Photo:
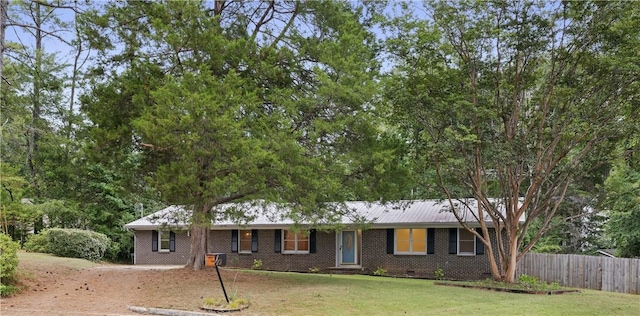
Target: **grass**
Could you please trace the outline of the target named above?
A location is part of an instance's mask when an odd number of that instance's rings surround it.
[[[50,254],[38,253],[34,253],[19,251],[18,255],[20,262],[27,266],[31,268],[36,268],[39,266],[44,267],[49,266],[53,266],[64,267],[73,270],[77,270],[84,269],[96,266],[98,264],[83,259],[67,258],[61,257],[57,257]]]
[[[360,314],[383,315],[437,315],[441,314],[462,315],[492,315],[496,314],[509,315],[631,315],[640,313],[640,298],[636,295],[584,290],[579,293],[570,293],[559,295],[532,295],[497,292],[473,289],[437,286],[430,280],[387,278],[353,275],[304,274],[246,271],[242,273],[258,273],[267,277],[267,282],[262,281],[261,286],[275,285],[271,292],[265,291],[244,293],[252,302],[252,309],[257,309],[266,314],[304,315],[351,315]]]
[[[229,298],[244,297],[251,303],[249,308],[237,313],[239,315],[543,315],[640,315],[640,295],[635,295],[588,290],[558,295],[533,295],[434,285],[434,281],[428,280],[357,275],[337,275],[310,273],[291,273],[254,270],[220,269]],[[206,296],[216,299],[224,297],[214,268],[196,272],[186,269],[176,269],[163,271],[131,271],[130,279],[140,282],[137,292],[131,293],[132,299],[124,303],[128,305],[189,310],[198,310]],[[56,266],[62,278],[74,279],[77,271],[98,265],[86,260],[63,258],[33,253],[19,253],[21,265],[30,267],[27,271],[41,271]]]

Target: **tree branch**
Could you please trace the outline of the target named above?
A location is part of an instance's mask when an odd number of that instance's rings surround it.
[[[54,33],[55,31],[53,32],[47,31],[39,27],[34,26],[21,23],[11,22],[12,23],[7,23],[6,26],[8,26],[26,28],[34,30],[39,31],[47,35],[54,37],[69,46],[73,46],[71,42],[68,41],[62,37]]]

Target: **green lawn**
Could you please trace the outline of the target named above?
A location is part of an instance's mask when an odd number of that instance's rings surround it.
[[[569,293],[558,295],[540,295],[508,293],[434,285],[431,280],[403,279],[366,276],[282,273],[246,271],[267,276],[262,285],[273,287],[270,291],[262,286],[255,292],[243,287],[248,293],[237,293],[250,299],[255,305],[248,310],[257,308],[268,314],[301,315],[640,315],[640,296],[636,295],[584,290],[579,293]]]
[[[222,269],[223,280],[230,296],[244,297],[250,300],[252,306],[237,315],[640,315],[640,295],[624,294],[582,289],[580,293],[568,293],[557,295],[518,294],[447,286],[436,286],[432,280],[428,280],[352,275],[339,275]],[[223,298],[222,291],[216,279],[215,270],[211,269],[196,272],[189,270],[178,269],[152,272],[153,277],[146,280],[141,297],[150,298],[140,306],[197,310],[204,297]],[[24,272],[49,270],[52,266],[58,267],[61,277],[71,277],[75,271],[98,265],[81,259],[60,258],[48,255],[23,253],[19,254]],[[181,289],[178,291],[165,291],[171,287]]]

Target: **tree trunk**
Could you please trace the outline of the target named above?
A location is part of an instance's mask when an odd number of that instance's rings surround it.
[[[497,281],[502,281],[502,275],[494,254],[494,250],[492,246],[490,236],[486,235],[483,237],[489,242],[484,243],[486,254],[488,258],[490,266],[493,279]],[[496,229],[496,238],[500,238],[500,236]],[[483,235],[486,228],[487,227],[483,227]]]
[[[201,207],[195,207],[192,219],[191,235],[190,254],[189,259],[185,267],[191,268],[195,271],[201,270],[204,266],[205,258],[207,251],[208,235],[211,222],[209,212],[212,207],[210,204],[206,203]]]
[[[32,12],[35,26],[35,62],[32,81],[33,86],[32,105],[32,118],[26,135],[27,153],[27,165],[28,165],[35,197],[41,197],[40,184],[38,176],[40,164],[39,159],[39,144],[42,127],[41,120],[41,89],[42,71],[43,49],[42,16],[40,4],[36,2],[35,7]]]
[[[192,268],[195,271],[201,270],[204,266],[206,251],[207,253],[206,245],[207,241],[208,227],[203,227],[194,225],[191,229],[191,238],[190,257],[186,267]]]
[[[8,0],[0,0],[0,89],[4,80],[2,76],[3,74],[4,61],[5,39],[6,27],[8,15]]]
[[[509,254],[508,259],[506,263],[506,268],[504,277],[503,281],[508,283],[512,283],[515,281],[515,277],[517,264],[518,247],[517,249],[517,235],[515,238],[511,238],[509,235],[510,240],[509,249]]]

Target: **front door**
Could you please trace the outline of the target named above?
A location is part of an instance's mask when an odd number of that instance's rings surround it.
[[[341,236],[341,264],[356,264],[356,246],[357,244],[356,231],[342,231]]]

